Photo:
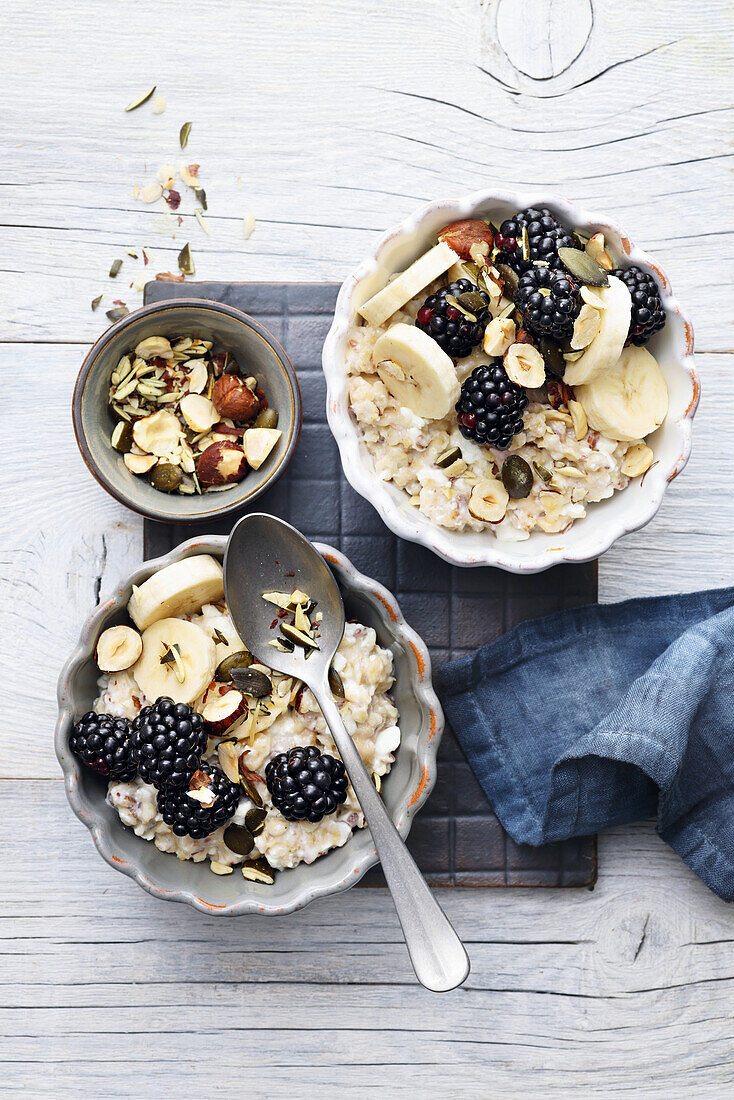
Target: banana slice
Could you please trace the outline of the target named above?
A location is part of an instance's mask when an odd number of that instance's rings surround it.
[[[631,346],[625,349],[615,365],[590,383],[575,388],[575,397],[584,409],[590,426],[610,438],[620,441],[629,441],[645,438],[662,424],[668,411],[669,398],[667,385],[657,362],[646,348]]]
[[[598,288],[597,293],[604,303],[600,311],[599,331],[579,359],[567,365],[563,380],[568,385],[576,386],[591,382],[616,363],[622,353],[629,329],[631,314],[631,296],[627,287],[620,279],[609,275],[609,286],[605,288]]]
[[[139,633],[126,625],[112,626],[101,633],[97,643],[96,652],[97,663],[100,670],[107,672],[115,672],[125,670],[134,665],[142,653],[142,641]]]
[[[128,604],[128,612],[138,628],[144,630],[159,620],[169,616],[192,614],[204,605],[222,599],[224,594],[222,566],[211,555],[197,555],[180,560],[159,570],[138,587],[133,586],[133,594]]]
[[[446,242],[441,242],[420,257],[409,267],[389,283],[386,287],[371,298],[359,308],[359,312],[370,324],[381,325],[395,312],[451,267],[459,258]]]
[[[192,623],[178,618],[165,618],[156,622],[142,633],[142,653],[132,671],[137,684],[146,697],[152,701],[162,696],[168,696],[175,701],[189,704],[202,694],[212,680],[216,665],[214,641],[199,627]]]
[[[378,374],[388,390],[402,406],[406,406],[418,416],[430,419],[443,419],[455,405],[460,395],[460,386],[452,360],[427,333],[411,325],[400,323],[391,327],[375,344],[373,356]]]

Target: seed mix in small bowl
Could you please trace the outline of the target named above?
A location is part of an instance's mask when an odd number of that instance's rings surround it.
[[[250,469],[259,469],[280,439],[277,410],[269,407],[267,397],[255,378],[228,352],[214,352],[214,342],[183,335],[176,337],[152,336],[143,340],[121,358],[111,375],[108,399],[110,411],[117,420],[109,440],[130,472],[146,479],[161,492],[190,495],[223,490],[242,480]]]

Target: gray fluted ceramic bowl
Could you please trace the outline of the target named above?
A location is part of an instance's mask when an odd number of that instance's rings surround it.
[[[265,327],[245,313],[226,305],[193,298],[172,300],[144,307],[111,326],[91,348],[78,375],[73,396],[73,424],[80,453],[93,476],[118,501],[142,515],[161,522],[200,522],[236,512],[259,497],[285,470],[295,450],[300,432],[302,415],[300,391],[295,371],[282,347]],[[249,470],[244,479],[225,490],[199,495],[166,494],[152,487],[146,478],[133,475],[110,444],[110,436],[115,423],[107,405],[110,376],[124,354],[141,341],[153,335],[189,335],[213,341],[217,347],[228,352],[259,381],[272,408],[277,409],[282,436],[259,470]]]
[[[203,912],[232,916],[248,913],[281,914],[297,910],[317,898],[342,891],[355,884],[378,859],[368,829],[356,830],[344,846],[334,850],[310,864],[279,872],[272,887],[245,881],[241,875],[215,876],[206,863],[180,862],[173,854],[163,853],[122,824],[116,811],[106,803],[106,780],[81,764],[67,746],[73,721],[90,709],[97,692],[96,681],[99,674],[94,658],[97,637],[105,627],[127,620],[126,606],[134,584],[139,584],[158,569],[191,554],[209,553],[221,560],[226,546],[226,535],[191,539],[168,554],[147,562],[122,581],[113,594],[86,621],[77,647],[61,673],[58,688],[59,713],[56,730],[56,753],[64,773],[67,796],[74,812],[90,831],[98,851],[112,867],[130,876],[148,892],[162,899],[187,903]],[[401,744],[391,771],[383,782],[382,794],[401,835],[407,837],[414,815],[426,800],[436,780],[436,753],[445,722],[432,686],[430,660],[425,644],[406,623],[393,596],[383,586],[359,573],[343,554],[328,546],[316,543],[316,547],[331,565],[344,597],[347,615],[375,628],[379,643],[392,651],[396,681],[391,693],[400,713]]]

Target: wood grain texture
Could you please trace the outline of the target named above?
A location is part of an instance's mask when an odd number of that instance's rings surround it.
[[[95,485],[78,457],[71,428],[70,388],[86,347],[106,323],[88,304],[99,293],[136,305],[142,296],[128,286],[143,270],[123,249],[150,245],[152,271],[173,268],[177,251],[189,239],[201,279],[341,279],[385,228],[425,201],[489,185],[548,186],[620,222],[664,266],[695,325],[704,396],[694,427],[694,455],[651,525],[613,547],[599,565],[602,599],[734,583],[731,400],[734,336],[731,296],[732,22],[728,0],[672,5],[661,0],[594,0],[593,24],[577,57],[584,7],[580,0],[528,0],[513,25],[509,0],[455,0],[410,2],[147,0],[120,8],[100,0],[53,7],[34,0],[8,0],[0,7],[2,116],[0,120],[0,371],[8,380],[0,430],[0,484],[6,506],[0,540],[5,599],[2,605],[3,736],[0,740],[0,792],[6,823],[0,866],[3,949],[0,1095],[67,1097],[178,1096],[185,1099],[236,1089],[251,1097],[364,1096],[378,1088],[394,1096],[721,1097],[732,1094],[734,939],[731,911],[711,895],[644,823],[601,837],[599,884],[594,892],[453,891],[442,896],[473,957],[468,987],[437,1000],[414,986],[389,899],[380,891],[351,892],[281,921],[220,922],[152,899],[104,864],[66,804],[51,744],[56,676],[89,609],[141,555],[141,525]],[[182,227],[131,197],[164,161],[181,162],[177,130],[186,119],[194,123],[186,160],[199,162],[209,201],[207,238],[184,198]],[[121,112],[124,105],[154,80],[169,102],[165,114]],[[251,209],[258,222],[245,242],[240,219]],[[106,276],[116,256],[126,259],[117,281]]]

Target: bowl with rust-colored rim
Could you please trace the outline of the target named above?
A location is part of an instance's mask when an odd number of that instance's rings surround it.
[[[58,685],[58,716],[55,738],[56,754],[63,770],[66,793],[73,811],[88,829],[100,854],[113,868],[124,873],[157,898],[189,904],[202,912],[230,916],[252,913],[275,915],[292,912],[319,898],[351,888],[378,860],[368,829],[356,829],[346,843],[309,864],[276,873],[273,886],[246,881],[236,866],[232,874],[220,877],[209,870],[209,862],[182,861],[134,834],[106,801],[106,781],[84,765],[69,750],[69,735],[75,720],[91,708],[97,693],[98,670],[94,658],[97,639],[106,627],[128,621],[126,609],[133,588],[165,565],[195,554],[211,554],[221,560],[226,546],[226,535],[193,538],[165,555],[144,563],[121,581],[110,597],[86,620],[77,646],[61,672]],[[390,693],[398,709],[401,738],[390,773],[382,780],[382,795],[401,836],[407,837],[414,817],[428,797],[436,781],[436,755],[445,721],[431,682],[431,661],[425,644],[406,622],[393,595],[379,583],[361,574],[341,552],[327,545],[314,543],[334,572],[344,598],[347,616],[374,628],[379,642],[393,654],[395,682]]]
[[[284,349],[270,332],[256,320],[231,306],[187,297],[153,304],[135,311],[107,329],[86,356],[75,384],[72,405],[73,425],[80,454],[94,477],[116,500],[149,519],[167,523],[201,522],[237,512],[256,500],[282,475],[294,453],[299,439],[302,416],[301,395],[296,373]],[[216,348],[229,352],[245,372],[256,377],[271,407],[278,412],[279,441],[258,470],[249,469],[244,479],[224,490],[189,496],[155,490],[145,476],[136,476],[127,469],[120,454],[111,447],[110,436],[116,422],[109,409],[107,400],[110,378],[120,359],[142,340],[154,335],[194,337],[213,340]]]
[[[344,474],[356,491],[372,504],[388,527],[399,537],[419,543],[454,565],[473,567],[493,566],[517,573],[535,573],[561,563],[584,562],[598,557],[620,538],[645,526],[657,513],[668,485],[683,470],[690,455],[692,423],[701,392],[693,360],[693,326],[675,299],[666,273],[616,225],[544,190],[517,191],[481,190],[460,199],[431,202],[385,233],[356,270],[344,282],[338,295],[333,322],[323,349],[323,368],[327,384],[327,419],[339,449]],[[648,472],[608,499],[589,506],[586,517],[577,520],[562,535],[533,531],[525,542],[500,542],[491,532],[451,531],[438,525],[410,504],[406,493],[378,476],[358,425],[350,411],[346,359],[350,331],[360,320],[357,309],[386,284],[391,275],[404,269],[436,242],[438,232],[446,225],[460,219],[485,217],[498,224],[518,210],[532,206],[548,207],[564,224],[588,234],[602,232],[616,264],[622,267],[637,265],[655,276],[667,316],[666,326],[646,345],[661,365],[670,391],[670,408],[664,424],[646,440],[655,453],[655,462]]]

